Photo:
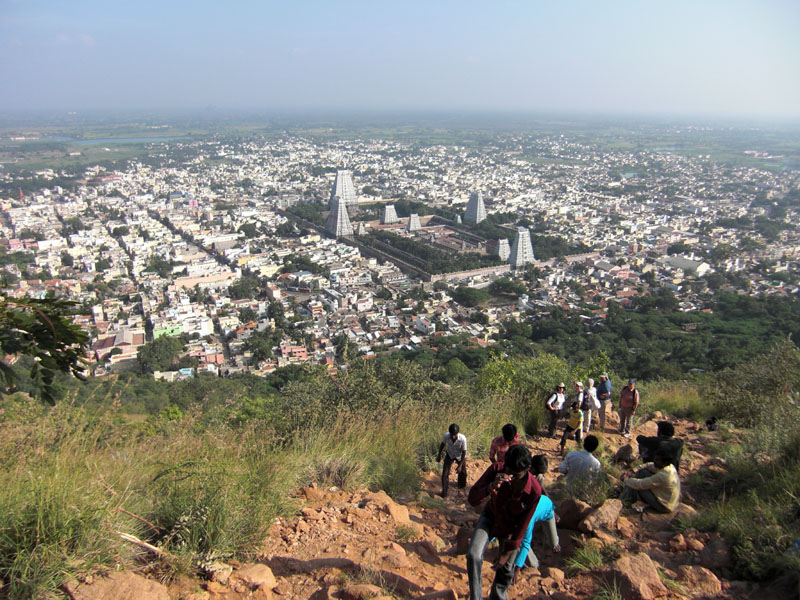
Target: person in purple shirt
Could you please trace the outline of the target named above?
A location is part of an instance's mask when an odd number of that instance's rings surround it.
[[[467,569],[469,582],[470,600],[482,600],[481,573],[484,553],[490,540],[495,537],[500,545],[499,554],[494,566],[496,570],[490,596],[491,600],[506,600],[508,588],[513,578],[515,560],[541,496],[541,488],[534,475],[530,473],[531,457],[529,450],[520,444],[510,447],[502,462],[495,462],[487,469],[470,490],[467,501],[474,507],[489,498],[475,527],[467,556]]]

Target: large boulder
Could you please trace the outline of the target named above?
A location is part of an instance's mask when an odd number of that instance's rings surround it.
[[[249,586],[253,588],[258,588],[272,590],[277,584],[276,578],[268,565],[257,563],[243,565],[236,573],[236,576]]]
[[[662,582],[654,564],[647,554],[639,553],[628,555],[624,555],[615,561],[612,565],[609,575],[619,586],[622,596],[624,600],[652,600],[666,596],[669,592]]]
[[[682,553],[687,550],[687,546],[686,541],[684,537],[680,532],[674,536],[668,541],[668,545],[671,552],[676,553]]]
[[[94,577],[91,584],[83,583],[69,583],[65,585],[65,590],[69,596],[75,600],[106,600],[110,599],[119,600],[170,600],[167,588],[162,584],[131,572],[124,571],[113,573],[106,577]]]
[[[382,590],[377,586],[370,584],[355,584],[347,586],[341,590],[340,595],[343,600],[366,600],[371,599],[382,594]]]
[[[677,567],[677,577],[679,581],[685,584],[687,588],[691,590],[693,597],[718,597],[722,590],[722,585],[719,579],[709,570],[701,566],[685,565]]]
[[[623,506],[619,499],[608,499],[599,507],[593,511],[580,522],[578,527],[580,531],[587,533],[592,533],[597,531],[602,528],[609,529],[613,529],[620,514]]]
[[[369,503],[373,503],[383,511],[391,516],[396,525],[411,525],[411,522],[408,509],[406,506],[397,503],[383,491],[381,490],[376,492],[370,492],[366,493],[362,502],[365,505]]]
[[[579,500],[571,498],[566,498],[559,506],[557,511],[560,518],[559,523],[559,527],[566,529],[577,530],[580,522],[592,511],[591,506]]]
[[[648,437],[653,437],[657,436],[658,432],[658,426],[656,420],[650,420],[645,422],[638,426],[633,430],[636,435],[642,435]]]
[[[635,458],[634,449],[631,444],[627,444],[620,447],[617,451],[614,456],[614,461],[628,464],[632,462]]]

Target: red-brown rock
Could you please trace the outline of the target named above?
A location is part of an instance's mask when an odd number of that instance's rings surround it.
[[[613,564],[609,574],[612,580],[616,581],[620,588],[624,600],[653,600],[668,595],[668,590],[661,581],[656,568],[651,559],[643,553],[625,555],[616,560]]]
[[[558,524],[560,528],[577,530],[579,524],[592,510],[591,506],[579,500],[571,498],[567,498],[561,502],[557,511],[560,519]]]
[[[609,529],[613,529],[622,509],[622,502],[618,499],[607,499],[602,505],[593,511],[580,522],[578,527],[580,531],[588,533],[595,532],[602,528]]]
[[[686,584],[687,588],[691,590],[693,597],[716,597],[721,593],[722,589],[721,581],[709,570],[701,566],[682,565],[677,568],[677,576],[679,581]]]
[[[671,538],[668,543],[670,551],[676,553],[685,552],[687,548],[687,543],[682,534],[678,533],[678,534]]]
[[[451,589],[447,589],[430,593],[417,597],[417,600],[458,600],[458,597],[455,591]]]
[[[138,574],[123,571],[113,573],[106,577],[94,577],[91,584],[74,582],[66,585],[66,592],[75,600],[106,600],[112,598],[116,600],[169,600],[169,595],[166,587],[160,583],[148,579]]]
[[[614,459],[616,462],[629,463],[635,458],[634,449],[631,444],[627,444],[620,447],[614,455]]]
[[[354,584],[343,588],[340,593],[343,600],[368,600],[376,596],[381,595],[382,589],[376,586],[369,584]]]
[[[276,579],[271,569],[266,565],[258,563],[245,565],[237,571],[236,576],[249,586],[253,588],[262,588],[272,590],[277,584]]]

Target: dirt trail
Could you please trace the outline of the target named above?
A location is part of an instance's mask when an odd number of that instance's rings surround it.
[[[466,598],[468,590],[465,553],[478,512],[467,505],[465,493],[451,486],[449,498],[441,499],[439,473],[426,473],[418,496],[392,499],[383,492],[327,490],[312,485],[298,491],[302,508],[294,518],[275,520],[259,555],[249,564],[230,562],[209,581],[178,578],[165,590],[171,599],[202,600],[261,598],[285,599]],[[542,570],[525,569],[510,590],[509,598],[530,600],[549,598],[561,600],[594,598],[604,583],[616,581],[623,600],[648,600],[652,598],[708,598],[738,600],[753,597],[763,600],[781,597],[756,588],[753,584],[730,580],[730,551],[723,539],[689,529],[678,535],[672,523],[675,515],[639,514],[624,507],[620,515],[591,533],[582,532],[577,522],[559,524],[562,552],[555,555],[537,528],[533,545]],[[677,435],[686,441],[681,471],[685,502],[677,512],[682,515],[692,514],[696,493],[686,481],[700,468],[722,470],[719,459],[711,458],[710,447],[719,442],[718,433],[702,432],[694,422],[674,421]],[[537,437],[527,443],[532,452],[547,454],[551,470],[545,479],[546,487],[558,486],[559,440]],[[584,570],[568,569],[567,560],[583,547],[601,548],[604,564]],[[607,454],[630,442],[607,427],[602,443]],[[492,578],[491,562],[495,549],[490,546],[483,569],[484,597],[488,596]],[[490,463],[472,456],[468,473],[470,486]],[[658,414],[635,429],[632,439],[639,434],[654,435]],[[84,593],[95,586],[83,586]],[[92,600],[91,594],[79,597]]]

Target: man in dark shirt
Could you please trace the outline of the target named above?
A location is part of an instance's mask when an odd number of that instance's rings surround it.
[[[606,413],[609,403],[613,401],[612,394],[612,385],[607,372],[605,372],[600,375],[600,382],[597,388],[597,397],[601,407],[599,411],[600,431],[604,432],[606,420]]]
[[[470,490],[467,501],[473,506],[478,506],[485,498],[489,498],[475,528],[467,556],[467,567],[471,600],[482,600],[481,587],[481,572],[484,552],[490,540],[495,537],[500,544],[499,555],[495,564],[496,572],[490,596],[491,600],[506,600],[506,593],[514,574],[514,563],[528,526],[541,496],[541,486],[529,471],[531,464],[531,455],[527,448],[521,445],[515,445],[508,449],[503,462],[495,462],[488,468]]]
[[[657,436],[637,436],[637,440],[640,456],[644,462],[652,462],[656,452],[659,448],[663,448],[669,456],[671,464],[679,471],[679,463],[682,456],[683,446],[683,441],[674,437],[674,426],[670,423],[666,421],[660,421],[657,425]]]

